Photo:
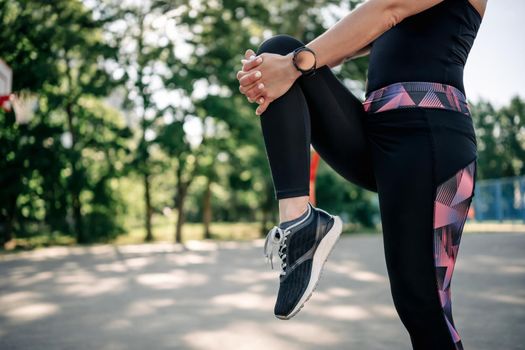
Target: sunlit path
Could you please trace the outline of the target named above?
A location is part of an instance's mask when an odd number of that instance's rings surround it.
[[[341,239],[328,263],[317,292],[303,310],[291,321],[281,321],[272,316],[277,273],[266,266],[262,253],[262,241],[251,243],[223,243],[191,242],[186,249],[171,245],[109,246],[40,249],[32,252],[0,256],[0,349],[169,349],[380,349],[405,350],[410,348],[407,334],[397,318],[389,291],[380,235],[358,235]],[[452,286],[454,319],[467,349],[488,350],[496,349],[517,350],[525,341],[525,234],[464,234]]]

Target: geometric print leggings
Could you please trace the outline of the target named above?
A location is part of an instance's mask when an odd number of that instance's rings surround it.
[[[327,66],[318,68],[314,75],[297,79],[285,94],[271,103],[259,119],[277,199],[309,195],[310,145],[314,148],[323,160],[346,180],[378,194],[386,265],[393,303],[401,321],[407,330],[413,349],[420,350],[456,350],[464,348],[452,315],[451,282],[463,228],[474,193],[476,175],[477,147],[473,124],[465,98],[461,92],[453,87],[433,82],[399,82],[370,93],[364,102],[355,97]],[[286,55],[304,43],[288,35],[281,34],[269,38],[260,45],[257,54],[265,52]]]
[[[462,350],[463,346],[452,317],[451,294],[450,286],[463,228],[473,196],[476,161],[472,161],[465,167],[460,169],[452,176],[437,187],[434,198],[433,231],[433,249],[437,286],[441,305],[446,323],[456,348]],[[434,108],[450,110],[460,112],[470,119],[470,113],[466,99],[462,93],[454,87],[443,84],[424,82],[406,82],[392,84],[370,93],[363,104],[366,113],[378,113],[393,109],[416,108]]]

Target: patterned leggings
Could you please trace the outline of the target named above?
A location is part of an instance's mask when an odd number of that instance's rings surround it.
[[[477,146],[472,120],[463,93],[450,86],[428,82],[396,83],[371,93],[363,104],[334,76],[329,67],[323,66],[312,76],[299,78],[285,94],[271,104],[261,117],[261,125],[277,199],[309,195],[310,143],[331,167],[347,180],[364,188],[378,193],[383,233],[384,249],[391,292],[396,310],[410,337],[414,350],[457,350],[463,347],[452,317],[450,286],[463,228],[474,191],[476,172]],[[277,35],[265,41],[259,48],[257,54],[265,52],[286,54],[304,43],[286,35]]]

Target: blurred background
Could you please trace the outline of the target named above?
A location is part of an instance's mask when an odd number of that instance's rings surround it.
[[[391,304],[384,266],[377,195],[346,182],[321,161],[316,179],[317,205],[343,217],[347,235],[337,256],[344,268],[329,267],[326,284],[350,278],[321,292],[304,319],[284,327],[294,334],[317,333],[299,346],[271,317],[277,275],[263,265],[261,239],[277,221],[277,207],[255,107],[238,92],[237,74],[246,48],[256,49],[261,42],[275,34],[288,33],[308,43],[361,2],[350,0],[295,1],[269,0],[160,1],[150,0],[0,0],[0,225],[0,348],[79,348],[118,349],[151,347],[156,348],[267,348],[341,348],[353,345],[366,349],[407,349],[408,340]],[[465,72],[465,83],[478,138],[478,184],[466,228],[464,255],[459,257],[458,300],[459,327],[470,335],[475,349],[518,349],[523,339],[517,327],[524,326],[525,248],[525,42],[520,36],[525,3],[506,0],[490,1]],[[333,69],[353,93],[363,99],[368,58],[362,57]],[[509,322],[506,345],[501,347],[490,334],[479,337],[483,329]],[[334,301],[324,327],[334,321],[333,327],[324,329],[315,321],[327,299]],[[492,311],[493,319],[476,317],[481,302]],[[484,285],[507,289],[480,292]],[[365,320],[348,333],[347,324]],[[339,307],[349,296],[353,304]],[[371,333],[381,325],[382,334]],[[475,267],[487,272],[482,277]]]
[[[250,239],[260,236],[276,221],[276,204],[258,120],[251,105],[239,93],[235,76],[246,48],[256,49],[261,41],[277,33],[289,33],[307,42],[316,37],[359,1],[283,2],[277,1],[251,2],[91,1],[1,1],[0,57],[12,70],[12,91],[21,97],[24,112],[1,112],[1,184],[0,241],[9,248],[35,247],[39,245],[102,242],[182,241],[201,238]],[[523,81],[523,44],[497,46],[496,33],[504,37],[500,26],[491,32],[484,22],[466,72],[466,88],[471,100],[479,141],[479,186],[472,217],[478,220],[525,220],[524,192],[525,158],[525,109],[519,83]],[[379,222],[376,195],[349,184],[322,163],[317,176],[318,204],[330,211],[339,213],[358,230],[377,230]],[[362,98],[368,58],[361,58],[337,67],[336,72],[356,95]],[[491,19],[502,6],[489,4],[487,23]],[[506,74],[489,73],[509,68],[508,61],[515,70]],[[521,50],[515,55],[504,53],[510,47]],[[501,59],[495,62],[488,57],[490,53]]]

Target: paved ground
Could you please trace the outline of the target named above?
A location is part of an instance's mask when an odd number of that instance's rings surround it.
[[[287,349],[325,349],[410,350],[407,334],[395,314],[386,278],[381,237],[360,235],[342,239],[331,257],[317,291],[304,309],[292,321],[281,321],[272,316],[277,271],[268,270],[262,257],[261,240],[254,243],[192,243],[186,251],[171,245],[115,246],[99,246],[84,248],[51,248],[0,257],[0,349],[196,349]],[[453,283],[454,318],[467,350],[525,350],[525,234],[464,234]]]

